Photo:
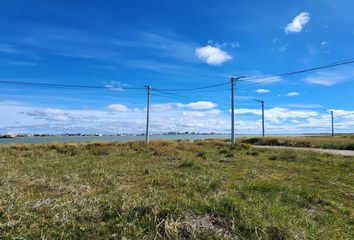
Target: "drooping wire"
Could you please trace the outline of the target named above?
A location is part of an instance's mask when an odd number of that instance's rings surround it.
[[[0,83],[8,84],[21,85],[39,87],[57,88],[74,89],[97,89],[116,90],[114,89],[123,90],[141,90],[146,88],[140,87],[130,87],[110,86],[102,86],[84,85],[80,85],[60,84],[43,83],[35,82],[30,82],[16,81],[4,80],[0,80]]]
[[[334,63],[321,66],[317,67],[309,68],[301,70],[299,70],[291,72],[277,74],[260,76],[258,77],[254,77],[246,79],[245,81],[252,82],[252,83],[245,85],[247,86],[242,86],[242,88],[245,88],[256,85],[262,84],[266,83],[261,81],[253,82],[251,81],[258,80],[272,78],[285,77],[298,74],[314,71],[318,70],[331,68],[335,67],[354,63],[354,58],[350,58],[352,59],[342,60],[344,61],[338,61]]]
[[[165,91],[166,90],[156,89],[152,88],[154,89],[151,90],[159,92],[161,94],[167,95],[171,95],[177,97],[187,99],[193,101],[201,101],[194,98],[192,98],[185,96],[173,93]]]
[[[0,83],[6,84],[10,84],[32,86],[39,87],[58,88],[81,89],[100,89],[113,90],[117,89],[126,90],[142,90],[146,88],[142,87],[138,87],[104,86],[81,85],[59,84],[33,82],[13,81],[9,80],[0,80]],[[331,68],[335,67],[354,63],[354,58],[351,59],[340,61],[334,63],[312,68],[305,69],[296,71],[277,74],[248,78],[242,81],[251,81],[270,78],[285,77],[293,75],[324,69]],[[154,89],[166,92],[185,91],[195,91],[209,89],[227,85],[231,82],[223,82],[223,83],[193,88],[166,89],[160,89],[156,88]],[[263,84],[265,82],[254,82],[242,87],[245,88],[259,84]]]
[[[241,81],[244,82],[251,82],[251,83],[241,87],[241,89],[256,85],[262,84],[266,83],[261,81],[253,82],[251,81],[257,80],[273,78],[284,77],[313,71],[335,67],[354,63],[354,58],[350,58],[350,59],[339,61],[329,64],[317,67],[309,68],[304,69],[295,71],[276,74],[253,77],[247,78]],[[230,82],[226,82],[218,84],[201,87],[193,88],[170,89],[158,89],[169,92],[180,91],[195,91],[213,88],[230,84]]]
[[[207,89],[211,88],[215,88],[221,86],[228,85],[231,83],[229,82],[225,82],[223,83],[212,85],[202,87],[190,88],[173,89],[158,89],[160,90],[168,92],[177,91],[191,91]]]

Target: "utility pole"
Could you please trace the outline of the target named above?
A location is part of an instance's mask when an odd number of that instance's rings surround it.
[[[260,100],[254,100],[261,103],[262,109],[262,137],[266,136],[265,135],[264,119],[264,101]]]
[[[234,102],[235,84],[237,80],[244,78],[246,78],[246,76],[242,76],[238,77],[231,77],[231,111],[231,146],[233,147],[235,144],[235,132],[234,111]]]
[[[234,92],[235,78],[233,77],[231,77],[231,113],[232,111],[231,116],[231,146],[233,147],[235,144],[234,127]]]
[[[332,137],[334,137],[334,114],[333,110],[329,111],[331,112],[331,119],[332,133]]]
[[[147,89],[147,110],[146,127],[146,144],[149,144],[149,123],[150,107],[150,102],[151,88],[150,84],[147,86],[144,87]]]

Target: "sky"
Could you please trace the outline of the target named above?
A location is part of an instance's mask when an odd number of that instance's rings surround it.
[[[336,132],[354,132],[354,64],[350,64],[291,76],[256,79],[256,77],[294,71],[326,65],[354,57],[354,17],[352,13],[354,2],[350,0],[284,0],[252,1],[244,0],[146,1],[108,0],[104,1],[82,0],[73,1],[15,0],[2,0],[0,4],[0,112],[0,133],[143,133],[145,129],[147,95],[144,86],[150,84],[152,88],[150,132],[157,133],[175,131],[228,133],[230,129],[230,85],[192,91],[165,91],[215,85],[229,82],[232,76],[248,76],[236,82],[235,93],[236,134],[257,134],[261,133],[261,116],[260,105],[255,99],[265,101],[265,117],[266,133],[273,134],[308,133],[323,133],[331,131],[330,109],[334,111]],[[103,89],[50,88],[27,85],[9,84],[8,81],[53,84],[99,86]]]

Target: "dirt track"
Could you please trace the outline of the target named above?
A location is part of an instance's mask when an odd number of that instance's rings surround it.
[[[346,156],[354,156],[354,151],[348,150],[343,150],[329,149],[311,148],[304,148],[294,147],[276,146],[262,146],[254,145],[251,147],[258,148],[262,148],[281,149],[300,150],[304,150],[317,152],[322,153],[334,154]]]

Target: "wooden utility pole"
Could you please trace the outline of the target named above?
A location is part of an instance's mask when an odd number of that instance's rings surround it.
[[[331,112],[331,121],[332,133],[332,137],[334,137],[334,112],[333,111],[329,111]]]
[[[147,89],[147,110],[146,127],[146,144],[149,144],[149,123],[150,107],[150,102],[151,88],[150,84],[147,86],[144,87]]]
[[[231,77],[231,146],[232,148],[235,144],[235,117],[234,108],[235,110],[234,103],[235,85],[236,81],[243,78],[246,78],[246,76],[242,76],[238,77]]]
[[[262,109],[262,137],[266,136],[265,135],[265,122],[264,118],[265,120],[264,115],[264,101],[260,100],[254,100],[261,103]]]
[[[235,135],[234,126],[234,92],[235,78],[233,77],[231,77],[231,146],[233,147],[235,144],[235,137],[234,133]]]

